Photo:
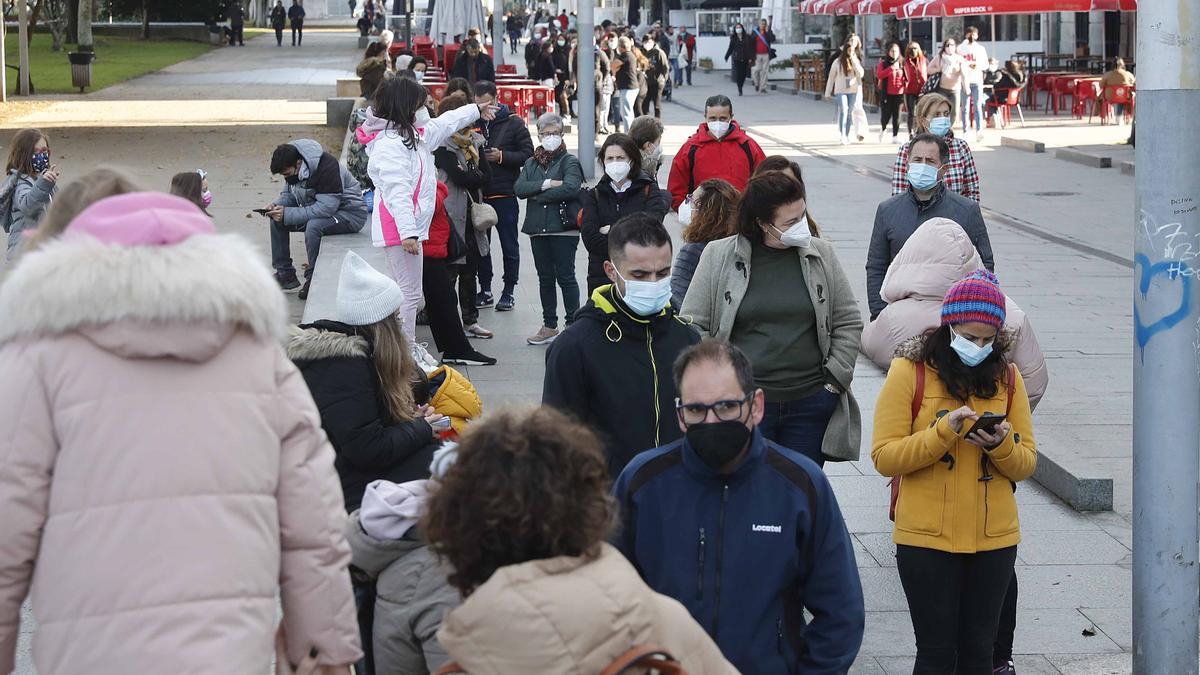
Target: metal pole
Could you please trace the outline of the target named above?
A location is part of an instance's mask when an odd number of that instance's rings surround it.
[[[6,43],[7,38],[5,21],[3,19],[3,13],[0,9],[0,102],[7,102],[7,67],[5,55]]]
[[[581,163],[584,176],[590,181],[595,175],[595,134],[596,130],[594,73],[596,68],[595,53],[594,18],[594,2],[585,1],[578,4],[577,30],[578,40],[577,63],[579,87],[577,89],[578,123],[578,146],[577,155]]]
[[[1133,414],[1133,667],[1136,674],[1195,674],[1198,670],[1200,614],[1200,568],[1198,564],[1198,473],[1200,466],[1200,322],[1200,256],[1194,251],[1200,236],[1200,157],[1179,138],[1195,138],[1200,132],[1200,117],[1178,114],[1200,105],[1200,44],[1195,40],[1194,17],[1200,16],[1200,0],[1142,3],[1138,13],[1138,112],[1143,120],[1143,134],[1137,141],[1136,209],[1135,252]]]
[[[29,55],[28,32],[28,8],[26,0],[17,0],[18,20],[19,60],[19,77],[17,91],[18,95],[29,96],[30,91]]]
[[[492,54],[494,66],[499,66],[504,64],[505,55],[504,44],[504,0],[494,0],[493,6],[492,29]]]

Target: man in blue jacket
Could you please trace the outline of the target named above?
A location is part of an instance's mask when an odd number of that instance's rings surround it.
[[[685,438],[636,457],[625,469],[614,487],[623,526],[616,543],[654,590],[679,600],[712,636],[726,657],[742,672],[759,675],[805,673],[846,673],[856,658],[864,631],[864,600],[851,541],[830,484],[818,465],[798,453],[765,440],[755,427],[763,417],[764,395],[755,387],[750,362],[737,347],[709,338],[681,354],[673,371],[679,394],[677,414]],[[814,616],[810,624],[804,620],[805,608]]]

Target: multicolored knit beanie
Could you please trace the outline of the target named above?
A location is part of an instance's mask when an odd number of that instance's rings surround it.
[[[1006,316],[1006,298],[999,286],[997,278],[991,273],[983,269],[973,272],[950,287],[945,295],[941,311],[941,325],[948,325],[972,322],[984,323],[1001,330]]]

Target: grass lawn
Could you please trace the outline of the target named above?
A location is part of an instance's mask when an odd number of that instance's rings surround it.
[[[213,48],[210,44],[185,41],[147,40],[97,36],[94,41],[97,58],[92,67],[92,86],[86,90],[91,92],[200,55]],[[30,47],[30,75],[36,94],[63,93],[75,93],[79,90],[71,86],[71,72],[66,53],[75,49],[74,45],[65,45],[61,52],[51,52],[51,36],[44,34],[35,34]],[[6,64],[18,65],[18,42],[15,30],[6,35]],[[7,75],[8,92],[15,93],[18,78],[16,69],[9,68]]]

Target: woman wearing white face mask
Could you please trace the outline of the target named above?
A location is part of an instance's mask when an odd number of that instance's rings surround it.
[[[545,113],[537,120],[537,127],[541,144],[524,166],[514,185],[515,196],[528,200],[525,219],[522,231],[530,236],[536,269],[538,274],[544,325],[527,342],[532,345],[549,344],[559,335],[556,296],[557,289],[561,288],[566,323],[568,327],[580,305],[579,289],[575,273],[575,255],[579,240],[578,226],[569,205],[576,199],[583,181],[581,164],[576,157],[567,152],[563,140],[564,122],[556,113]]]
[[[681,237],[685,242],[678,250],[672,269],[672,303],[677,309],[681,308],[703,251],[708,243],[734,235],[737,231],[736,224],[737,209],[740,195],[734,187],[723,179],[709,179],[701,184],[680,206],[678,212],[679,221],[682,228]]]
[[[599,149],[598,158],[604,169],[604,175],[593,189],[581,192],[579,197],[581,233],[584,244],[589,254],[587,280],[589,297],[597,287],[611,283],[604,270],[604,263],[608,258],[608,230],[621,216],[636,212],[645,212],[662,221],[669,209],[669,197],[643,169],[640,150],[630,136],[618,133],[610,135]]]
[[[755,384],[766,393],[766,414],[759,428],[765,438],[802,453],[817,463],[858,459],[861,432],[859,410],[850,390],[863,324],[854,294],[829,241],[811,237],[806,216],[807,206],[805,186],[782,172],[772,171],[751,178],[739,202],[736,236],[712,242],[704,250],[681,309],[704,334],[733,343],[746,352],[754,366]]]

